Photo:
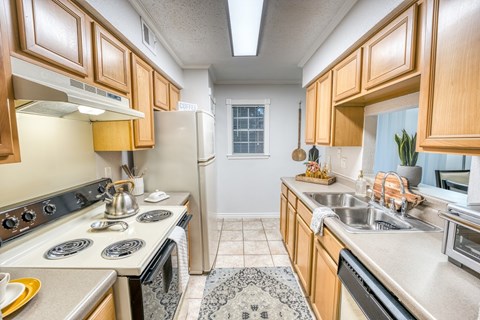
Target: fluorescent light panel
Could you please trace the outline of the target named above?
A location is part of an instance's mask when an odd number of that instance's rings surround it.
[[[100,115],[104,113],[106,111],[104,110],[95,108],[81,105],[78,105],[78,110],[80,113],[92,115]]]
[[[228,9],[232,44],[233,56],[256,56],[258,51],[258,46],[264,0],[228,0]]]

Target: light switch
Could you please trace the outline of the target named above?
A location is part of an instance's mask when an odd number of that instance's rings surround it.
[[[346,157],[342,157],[341,160],[341,168],[345,169],[346,167],[347,162],[347,158]]]

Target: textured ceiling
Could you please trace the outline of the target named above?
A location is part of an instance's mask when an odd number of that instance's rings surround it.
[[[232,57],[231,53],[226,12],[226,0],[138,0],[151,20],[163,41],[185,68],[192,68],[210,66],[216,83],[301,83],[301,69],[297,65],[316,49],[351,7],[357,0],[268,0],[258,57]]]

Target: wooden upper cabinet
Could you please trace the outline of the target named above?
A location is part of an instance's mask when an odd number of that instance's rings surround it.
[[[333,68],[333,100],[336,102],[354,95],[361,92],[361,78],[362,56],[362,48],[359,48],[349,56],[339,63]]]
[[[480,57],[480,3],[476,1],[460,1],[432,0],[427,2],[426,34],[424,64],[422,75],[420,95],[418,133],[417,145],[421,151],[432,151],[444,153],[457,153],[475,155],[480,155],[480,79],[479,75]]]
[[[364,46],[364,54],[363,85],[367,90],[409,72],[415,69],[415,53],[416,35],[417,5],[414,4],[368,41]]]
[[[13,154],[13,139],[11,118],[11,112],[15,110],[9,106],[11,102],[9,98],[8,92],[7,81],[9,74],[7,73],[8,61],[7,50],[6,52],[5,47],[6,42],[3,42],[2,31],[2,27],[0,24],[0,158],[9,156]]]
[[[154,106],[159,109],[167,111],[170,110],[169,102],[170,97],[169,90],[170,92],[169,85],[169,81],[157,72],[154,72]]]
[[[306,91],[306,120],[305,122],[306,126],[305,131],[306,129],[305,140],[306,144],[315,144],[315,133],[316,127],[315,129],[316,120],[315,122],[316,117],[317,101],[316,97],[317,87],[317,81],[308,87]]]
[[[87,76],[88,55],[86,30],[86,17],[84,13],[72,3],[67,0],[17,0],[17,7],[20,42],[22,50],[27,53],[35,56],[50,63],[68,70],[83,76]]]
[[[19,162],[20,160],[20,153],[16,117],[15,108],[13,98],[13,91],[11,79],[10,58],[10,52],[8,44],[7,37],[3,6],[0,6],[0,164]]]
[[[331,134],[332,112],[332,73],[329,71],[317,81],[316,106],[317,106],[316,125],[316,134],[315,138],[316,144],[321,145],[331,145]]]
[[[172,84],[170,82],[169,87],[169,109],[172,110],[176,110],[177,108],[177,104],[180,99],[180,90]]]
[[[95,81],[106,86],[124,93],[128,93],[130,90],[130,69],[129,56],[130,52],[127,47],[104,29],[96,23],[93,23],[94,43],[94,49]]]
[[[134,142],[136,148],[152,147],[155,143],[154,138],[153,106],[153,70],[151,66],[132,53],[132,77],[133,81],[132,85],[133,97],[133,108],[142,112],[145,114],[145,119],[133,120],[134,126]]]

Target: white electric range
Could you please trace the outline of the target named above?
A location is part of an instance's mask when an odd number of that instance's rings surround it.
[[[113,269],[119,274],[114,289],[117,318],[122,319],[173,319],[181,297],[177,285],[176,265],[172,265],[171,255],[176,243],[167,238],[175,226],[186,228],[191,217],[187,215],[185,206],[168,206],[154,205],[142,206],[136,215],[122,219],[127,225],[116,225],[104,230],[94,230],[90,227],[93,222],[104,219],[105,204],[98,202],[98,195],[102,194],[109,180],[104,179],[15,205],[0,209],[0,237],[3,242],[0,248],[0,266],[22,268]]]

